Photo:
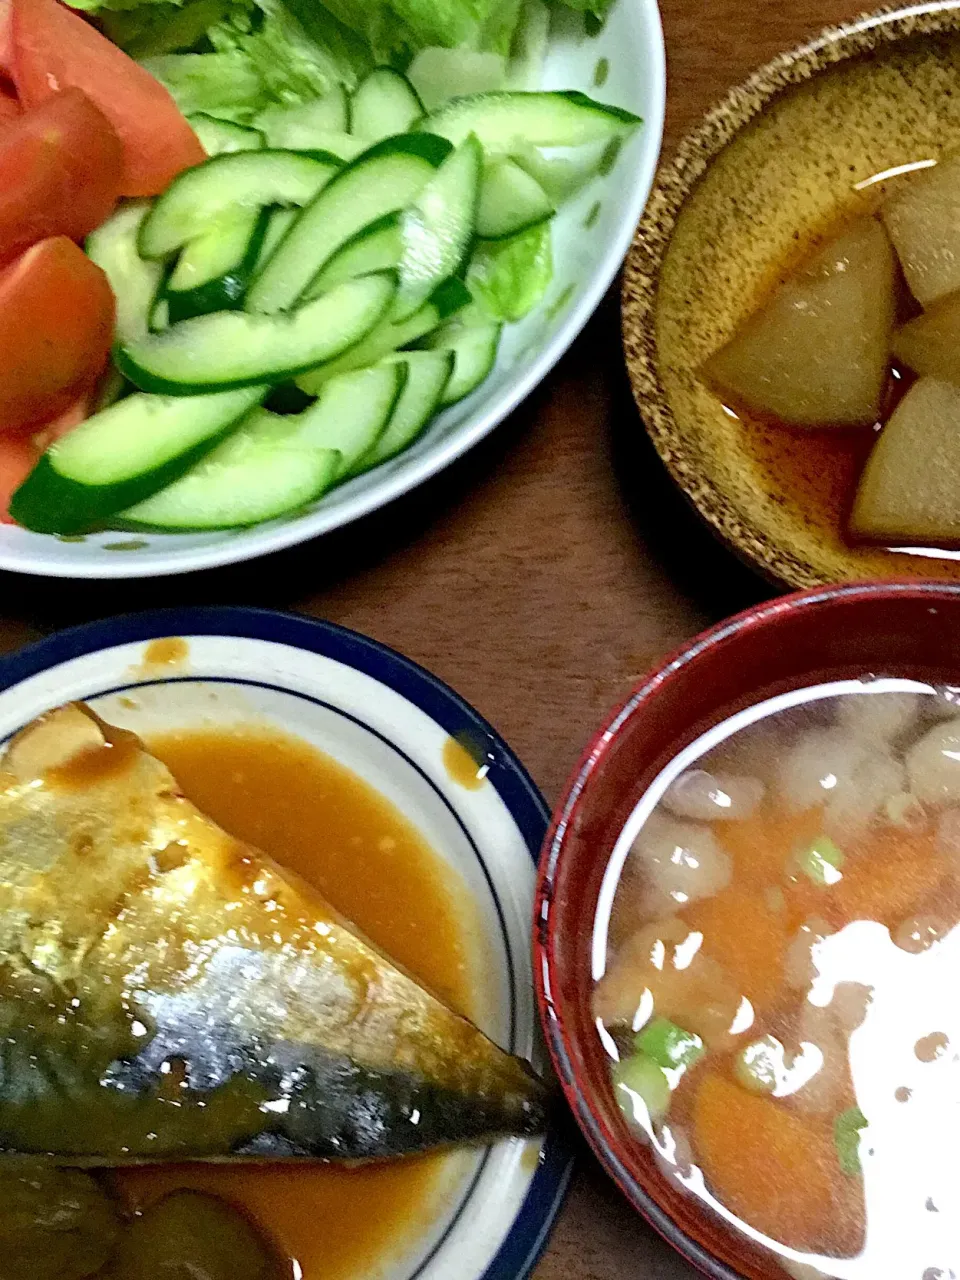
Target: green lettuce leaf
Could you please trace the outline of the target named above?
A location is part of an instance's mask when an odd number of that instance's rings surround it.
[[[366,4],[353,0],[326,0],[326,7],[341,23],[355,32],[367,43],[376,61],[404,66],[421,49],[432,46],[460,47],[503,54],[509,53],[519,14],[519,0],[369,0]]]
[[[199,112],[245,123],[271,103],[271,99],[255,66],[243,52],[235,50],[208,54],[168,54],[143,59],[143,65],[168,88],[181,111],[187,116]]]
[[[473,253],[466,276],[466,284],[480,308],[492,318],[503,321],[519,321],[542,300],[553,276],[552,245],[550,223],[544,223],[503,241],[481,241]]]

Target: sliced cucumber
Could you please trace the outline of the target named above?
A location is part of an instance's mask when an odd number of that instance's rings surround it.
[[[286,234],[299,212],[295,209],[275,209],[270,211],[268,223],[265,231],[258,258],[254,268],[254,274],[260,270]]]
[[[351,105],[351,133],[372,142],[408,131],[414,123],[424,115],[424,108],[414,88],[406,77],[387,66],[379,66],[369,73],[359,85],[354,93]]]
[[[201,530],[249,526],[300,509],[318,498],[333,482],[341,466],[338,452],[301,443],[296,421],[255,408],[229,436],[184,475],[170,485],[121,514],[118,523],[125,527],[170,530]]]
[[[512,158],[535,179],[555,204],[560,204],[579,192],[599,171],[606,144],[597,143],[573,149],[554,149],[548,156],[533,146],[517,144],[512,153]]]
[[[329,154],[338,159],[341,164],[350,162],[365,151],[369,145],[367,141],[342,131],[327,130],[317,132],[309,145],[302,148],[290,147],[295,150],[302,149],[313,155],[318,151]]]
[[[454,365],[454,354],[449,351],[420,351],[390,358],[406,367],[406,381],[385,429],[368,453],[363,456],[354,467],[355,475],[379,465],[407,448],[423,430],[438,410]]]
[[[48,449],[11,501],[10,511],[14,521],[36,532],[70,534],[82,532],[151,495],[183,474],[266,395],[267,387],[259,386],[217,395],[177,398],[138,394],[130,395],[76,427]]]
[[[403,212],[401,224],[403,251],[399,266],[399,287],[394,306],[394,318],[401,319],[416,311],[442,282],[455,274],[463,263],[473,237],[483,165],[483,154],[478,140],[471,135],[446,158],[411,205]]]
[[[417,129],[445,137],[457,145],[474,132],[487,153],[510,153],[519,142],[540,146],[573,146],[607,140],[626,133],[640,123],[639,118],[628,111],[596,102],[580,92],[537,92],[503,91],[457,98],[431,113],[416,125]]]
[[[170,311],[169,302],[162,290],[154,300],[149,317],[149,330],[150,334],[161,333],[170,327]]]
[[[425,337],[422,345],[431,350],[445,350],[451,352],[454,358],[453,371],[444,389],[441,406],[445,407],[462,399],[483,382],[491,371],[495,362],[503,325],[495,321],[461,324],[455,321]]]
[[[86,253],[106,274],[116,300],[115,339],[120,344],[139,339],[149,330],[151,309],[163,276],[161,264],[146,261],[139,256],[137,245],[140,228],[150,208],[149,201],[135,201],[122,206],[104,223],[87,237],[85,247]]]
[[[208,229],[212,222],[241,207],[256,209],[270,205],[300,206],[309,202],[336,173],[337,164],[288,151],[263,150],[220,155],[183,172],[157,201],[141,225],[138,246],[140,254],[149,259],[165,258]]]
[[[278,382],[336,358],[370,333],[389,308],[396,293],[396,273],[382,272],[351,281],[289,313],[271,315],[224,311],[185,321],[119,349],[115,358],[121,373],[145,391],[188,396],[208,391],[242,387],[265,381]]]
[[[550,10],[543,0],[521,0],[520,16],[517,24],[506,74],[507,83],[512,90],[533,90],[542,83],[544,63],[549,41]]]
[[[436,328],[449,316],[470,303],[470,294],[459,280],[447,281],[429,301],[410,317],[398,322],[387,316],[357,345],[338,358],[317,369],[312,369],[296,378],[297,387],[309,395],[317,395],[324,384],[331,378],[345,372],[375,364],[392,353],[422,338]]]
[[[390,420],[407,380],[407,367],[402,363],[390,363],[346,373],[330,380],[323,386],[315,404],[298,416],[298,438],[302,444],[336,450],[342,456],[336,478],[344,478],[353,472],[357,464],[376,444]]]
[[[337,86],[334,90],[320,97],[296,105],[270,105],[255,118],[255,126],[264,133],[268,147],[294,150],[327,149],[317,137],[331,133],[348,133],[350,124],[349,97],[343,86]]]
[[[304,298],[314,297],[347,280],[376,271],[394,269],[398,267],[403,249],[400,214],[391,213],[364,228],[344,244],[330,260],[306,291]]]
[[[224,154],[263,149],[266,144],[265,136],[260,130],[241,125],[202,113],[197,113],[188,117],[188,121],[199,139],[201,144],[209,157]]]
[[[556,212],[552,201],[534,177],[508,156],[496,159],[484,168],[476,221],[476,231],[480,237],[490,239],[504,239],[549,220]]]
[[[419,51],[407,71],[408,78],[427,111],[432,111],[450,98],[505,89],[506,85],[506,60],[501,54],[477,51],[466,48],[429,47]]]
[[[249,311],[276,312],[293,306],[337,250],[362,229],[391,212],[401,210],[416,197],[451,149],[446,141],[427,134],[412,134],[388,139],[373,146],[350,165],[342,169],[304,210],[249,288],[246,304]]]
[[[214,312],[241,307],[248,282],[259,259],[270,216],[267,210],[251,210],[242,208],[224,216],[202,236],[191,242],[184,248],[166,284],[165,295],[169,304],[169,318],[171,323]]]

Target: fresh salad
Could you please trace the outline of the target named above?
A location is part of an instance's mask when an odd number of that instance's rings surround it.
[[[520,319],[541,301],[552,274],[551,221],[559,205],[584,186],[639,122],[634,115],[576,92],[538,91],[551,14],[544,0],[110,0],[0,0],[0,346],[6,375],[0,384],[0,504],[3,519],[42,533],[70,536],[101,528],[177,531],[244,527],[302,509],[333,486],[380,464],[409,446],[440,411],[478,387],[493,368],[503,325]],[[608,0],[561,0],[597,24]]]

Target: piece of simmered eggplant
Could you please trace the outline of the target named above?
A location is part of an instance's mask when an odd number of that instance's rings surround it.
[[[949,381],[960,386],[960,291],[942,299],[921,315],[905,324],[895,333],[892,347],[895,357],[919,375]]]
[[[825,246],[795,274],[783,282],[725,346],[704,365],[704,377],[737,406],[801,426],[836,426],[869,425],[877,419],[888,370],[889,346],[895,307],[895,260],[890,244],[881,224],[873,217],[859,220]]]
[[[960,544],[960,388],[952,383],[923,377],[910,389],[882,431],[870,455],[860,481],[850,521],[850,530],[855,537],[896,544]]]
[[[954,156],[903,180],[880,211],[894,245],[910,290],[924,308],[960,288],[960,156]]]
[[[110,1257],[122,1228],[113,1204],[91,1176],[80,1172],[59,1169],[44,1161],[12,1157],[0,1162],[0,1280],[84,1280],[98,1274]]]
[[[243,1214],[218,1197],[192,1190],[180,1190],[168,1194],[148,1207],[131,1222],[121,1238],[105,1280],[285,1280],[285,1268],[273,1246]]]
[[[446,1146],[543,1131],[548,1093],[525,1063],[500,1049],[357,934],[320,895],[257,850],[229,836],[185,799],[170,772],[129,733],[111,728],[77,704],[43,716],[11,741],[0,766],[0,1151],[51,1154],[72,1163],[115,1164],[130,1160],[257,1158],[379,1159]]]

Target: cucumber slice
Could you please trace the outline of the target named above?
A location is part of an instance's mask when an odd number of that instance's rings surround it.
[[[121,344],[138,339],[148,333],[151,310],[163,276],[162,265],[142,259],[137,250],[138,235],[143,221],[150,209],[149,201],[135,201],[122,206],[104,223],[88,236],[85,245],[86,253],[106,274],[116,299],[115,340]]]
[[[375,364],[392,353],[424,337],[458,309],[469,304],[471,295],[459,281],[447,281],[427,303],[411,316],[398,322],[388,315],[359,343],[337,359],[317,369],[312,369],[296,378],[297,387],[309,395],[318,395],[323,385],[331,378],[345,372]]]
[[[453,97],[500,90],[506,87],[506,59],[499,54],[460,48],[429,47],[419,51],[407,71],[407,76],[427,111],[431,111]]]
[[[493,321],[462,325],[454,321],[426,337],[422,345],[430,350],[447,350],[454,356],[453,371],[444,389],[441,405],[443,407],[461,400],[483,382],[491,371],[495,362],[503,325]]]
[[[253,272],[258,273],[286,234],[299,212],[294,209],[273,209],[270,213],[260,250]]]
[[[407,448],[423,430],[441,405],[444,392],[454,366],[454,354],[449,351],[422,351],[389,358],[406,367],[406,380],[386,427],[369,452],[362,457],[354,467],[353,474],[358,474],[379,465]]]
[[[610,139],[624,134],[640,123],[639,117],[625,110],[596,102],[578,91],[540,92],[503,91],[457,98],[431,113],[416,125],[416,129],[446,137],[456,146],[474,132],[487,153],[510,153],[519,142],[539,146],[573,146]]]
[[[509,157],[501,157],[486,166],[480,187],[480,195],[476,221],[477,236],[488,239],[504,239],[551,219],[556,211],[552,201],[534,177]]]
[[[150,312],[149,323],[149,330],[150,334],[161,333],[170,327],[170,314],[169,301],[161,291],[155,298]]]
[[[544,63],[549,41],[550,11],[544,0],[522,0],[521,7],[506,73],[506,78],[509,88],[517,90],[535,89],[542,83]]]
[[[320,97],[296,105],[270,105],[255,118],[255,125],[264,135],[270,148],[298,150],[317,148],[326,149],[317,136],[332,133],[348,133],[350,123],[349,98],[344,86],[337,86],[334,90]]]
[[[264,149],[266,143],[264,134],[259,130],[214,117],[203,113],[197,113],[188,117],[188,121],[199,139],[208,157],[244,151]]]
[[[533,145],[519,145],[514,149],[511,158],[535,179],[555,204],[561,204],[582,190],[599,172],[606,144],[593,144],[588,146],[545,155]]]
[[[391,213],[364,228],[344,244],[330,260],[306,291],[304,298],[315,297],[347,280],[376,271],[394,269],[398,267],[403,249],[400,214]]]
[[[401,210],[415,198],[451,150],[449,143],[432,135],[412,134],[388,139],[373,146],[335,176],[306,207],[250,287],[245,305],[249,311],[275,312],[293,306],[337,250],[362,229],[389,213]]]
[[[51,446],[13,497],[9,511],[16,522],[36,532],[70,534],[84,532],[176,480],[217,443],[245,414],[265,397],[268,388],[261,386],[214,395],[180,398],[132,394],[84,422]]]
[[[123,512],[117,522],[123,527],[166,530],[207,530],[249,526],[300,509],[318,498],[334,481],[341,463],[337,451],[306,446],[299,442],[296,422],[259,409],[253,410],[229,436],[183,476],[159,492]]]
[[[403,212],[401,223],[403,250],[399,266],[399,285],[394,307],[394,319],[401,319],[415,312],[442,282],[455,274],[463,263],[473,237],[483,164],[483,154],[478,140],[471,135],[446,158],[411,205]]]
[[[207,230],[212,222],[241,207],[256,209],[269,205],[301,206],[309,202],[336,173],[337,164],[288,151],[265,150],[220,155],[182,173],[156,202],[141,226],[138,245],[140,254],[149,259],[164,258]]]
[[[387,426],[407,380],[407,369],[403,363],[389,363],[345,373],[326,382],[315,404],[298,416],[298,440],[304,445],[336,450],[341,456],[336,478],[343,479],[352,473],[357,464],[375,445]]]
[[[189,243],[182,252],[166,284],[165,294],[169,305],[169,318],[172,323],[213,312],[240,308],[249,279],[258,260],[270,217],[268,210],[241,209],[226,215],[204,235]]]
[[[350,162],[365,151],[370,143],[347,132],[330,130],[317,132],[308,146],[290,148],[296,150],[304,149],[313,155],[318,149],[333,156],[342,164]]]
[[[145,391],[187,396],[208,391],[233,389],[261,382],[277,382],[332,360],[355,345],[373,329],[392,303],[396,290],[396,273],[382,272],[351,281],[287,314],[271,315],[224,311],[187,320],[119,349],[115,358],[121,373]]]
[[[351,105],[351,133],[372,142],[408,131],[424,114],[424,108],[414,88],[406,77],[387,66],[379,66],[368,74],[355,90]]]

